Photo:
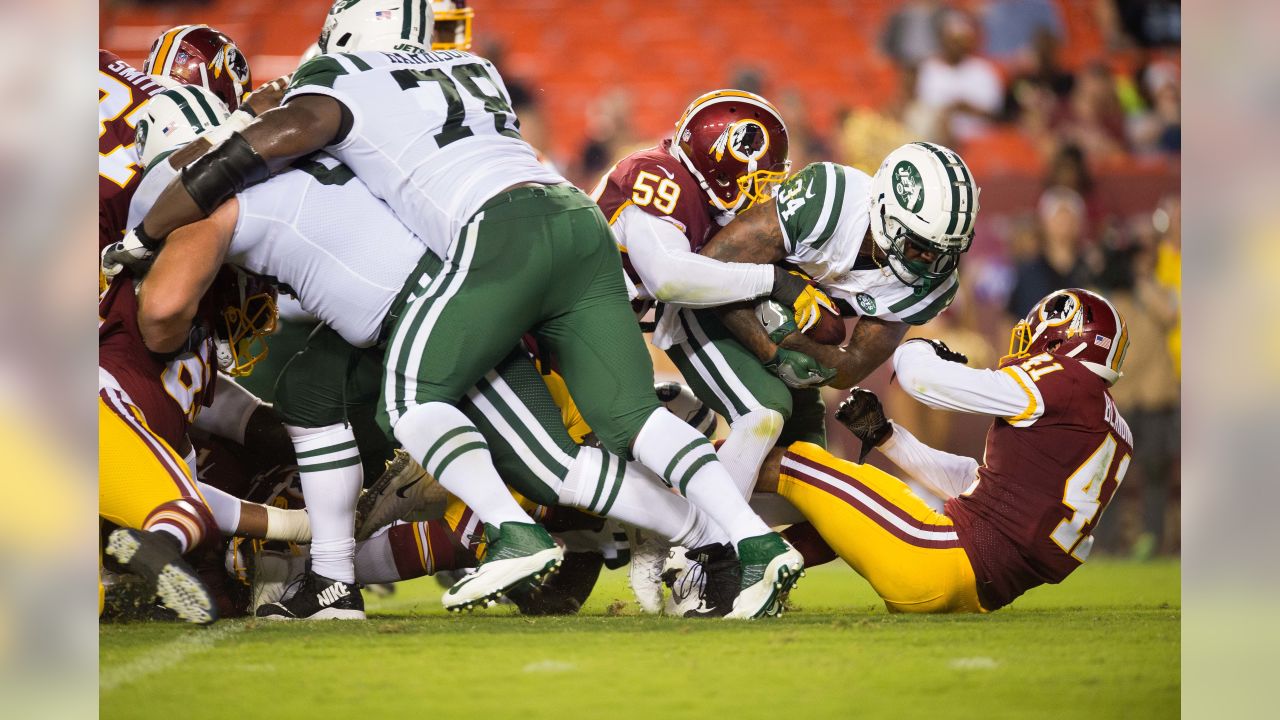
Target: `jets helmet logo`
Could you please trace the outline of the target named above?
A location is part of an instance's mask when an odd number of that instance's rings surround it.
[[[894,194],[899,204],[910,212],[915,213],[922,209],[924,198],[923,185],[919,170],[911,163],[903,160],[895,166],[892,177]]]
[[[769,145],[768,132],[762,124],[753,119],[744,119],[733,123],[724,130],[708,152],[715,157],[717,162],[722,159],[726,150],[736,159],[743,162],[751,162],[759,159],[767,152]]]

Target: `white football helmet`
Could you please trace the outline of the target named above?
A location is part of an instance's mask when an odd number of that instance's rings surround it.
[[[980,191],[964,161],[950,148],[927,142],[917,142],[901,146],[887,156],[873,178],[870,226],[873,240],[887,255],[890,268],[897,278],[906,284],[917,287],[945,278],[957,268],[960,256],[971,246],[975,220],[978,212]],[[912,246],[919,250],[931,252],[937,257],[931,262],[908,258],[906,251]]]
[[[425,52],[431,50],[434,20],[434,15],[427,2],[408,0],[336,0],[329,11],[318,41],[321,52],[326,54],[342,52],[375,51],[392,51]]]
[[[135,142],[143,168],[148,168],[156,158],[169,151],[175,150],[192,141],[205,132],[224,123],[231,114],[224,103],[211,91],[199,85],[185,85],[156,94],[149,100],[136,124],[136,137]]]

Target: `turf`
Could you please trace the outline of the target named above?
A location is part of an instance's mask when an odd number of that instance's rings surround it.
[[[207,629],[158,624],[105,625],[100,628],[101,718],[359,718],[411,714],[426,718],[757,718],[1119,718],[1176,717],[1179,711],[1180,567],[1176,561],[1133,563],[1097,559],[1077,572],[1062,585],[1038,588],[998,613],[983,617],[889,616],[860,578],[839,563],[813,569],[793,594],[794,610],[779,620],[742,623],[642,617],[633,608],[624,572],[605,573],[583,615],[569,618],[525,618],[504,607],[459,618],[440,611],[438,586],[429,579],[402,584],[391,598],[369,600],[370,622],[293,625],[227,620]]]

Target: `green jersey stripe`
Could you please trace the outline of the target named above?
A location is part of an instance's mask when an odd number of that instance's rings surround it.
[[[823,230],[811,244],[812,248],[819,249],[829,241],[834,234],[841,218],[842,207],[845,194],[846,173],[843,167],[828,166],[834,171],[834,183],[826,198],[828,207],[829,218]]]
[[[311,59],[302,65],[294,75],[289,87],[290,91],[306,85],[316,85],[332,89],[337,77],[350,73],[339,61],[335,55],[322,55]]]
[[[359,57],[353,54],[343,53],[341,56],[347,60],[360,71],[367,71],[372,70],[372,66]]]
[[[889,307],[889,313],[899,313],[922,301],[928,292],[909,292],[906,296]],[[927,289],[928,285],[921,289]]]
[[[720,388],[724,397],[733,405],[732,410],[739,415],[745,415],[749,410],[746,404],[731,389],[729,385],[706,350],[697,339],[684,313],[674,309],[671,310],[680,312],[680,321],[688,339],[685,345],[692,350],[692,355],[697,357],[703,364],[710,378],[704,378],[711,384]],[[686,350],[686,355],[690,354]]]
[[[173,149],[171,150],[167,150],[161,153],[152,159],[151,163],[146,166],[143,173],[149,172],[161,162],[165,160],[177,150]]]
[[[811,245],[829,221],[833,202],[832,196],[835,183],[835,166],[830,163],[823,163],[822,168],[824,172],[820,177],[822,181],[817,194],[821,196],[821,212],[817,219],[804,237],[799,240],[795,245]]]
[[[920,325],[926,323],[951,304],[958,290],[958,282],[953,282],[948,289],[943,292],[931,303],[925,309],[904,318],[903,322],[912,325]]]
[[[940,281],[926,283],[919,292],[912,292],[903,299],[890,307],[890,311],[896,313],[900,316],[905,316],[914,314],[937,299],[938,295],[944,292],[955,284],[955,273]]]

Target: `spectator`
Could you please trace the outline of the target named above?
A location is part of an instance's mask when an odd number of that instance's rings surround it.
[[[1034,54],[1041,35],[1046,35],[1056,43],[1064,38],[1063,20],[1056,3],[1051,0],[992,0],[983,11],[983,25],[985,44],[985,55],[1002,62],[1016,62],[1026,55]]]
[[[1052,132],[1062,141],[1070,142],[1081,148],[1087,158],[1094,161],[1110,159],[1125,154],[1125,119],[1120,104],[1115,81],[1109,69],[1100,62],[1089,65],[1078,76],[1069,101],[1052,125]]]
[[[1180,154],[1180,93],[1178,68],[1171,63],[1156,63],[1144,67],[1139,75],[1139,87],[1143,91],[1141,103],[1130,115],[1128,123],[1129,137],[1135,153]]]
[[[1013,76],[1009,83],[1004,102],[1004,115],[1006,120],[1015,121],[1021,117],[1025,109],[1042,102],[1048,104],[1050,115],[1055,114],[1071,95],[1075,85],[1075,77],[1060,66],[1058,59],[1058,38],[1043,28],[1037,34],[1027,53],[1012,65]]]
[[[889,18],[880,39],[880,49],[901,68],[912,68],[938,52],[938,27],[945,8],[939,0],[911,0]]]
[[[1006,306],[1007,312],[1015,318],[1022,318],[1035,303],[1052,291],[1066,287],[1082,287],[1089,284],[1090,274],[1082,260],[1082,235],[1085,217],[1085,205],[1079,194],[1062,186],[1046,190],[1039,202],[1039,252],[1033,257],[1018,263],[1015,275],[1016,279]]]
[[[626,90],[620,88],[596,98],[584,109],[587,119],[587,135],[573,180],[581,187],[593,187],[603,172],[615,162],[634,141],[629,121],[630,113],[630,96]]]
[[[920,65],[915,98],[918,106],[927,112],[932,127],[913,127],[919,134],[937,139],[946,144],[956,144],[983,134],[1000,109],[1003,93],[1000,76],[992,63],[974,54],[977,41],[977,32],[974,22],[967,14],[957,11],[948,11],[941,23],[940,35],[941,53],[926,60]]]

